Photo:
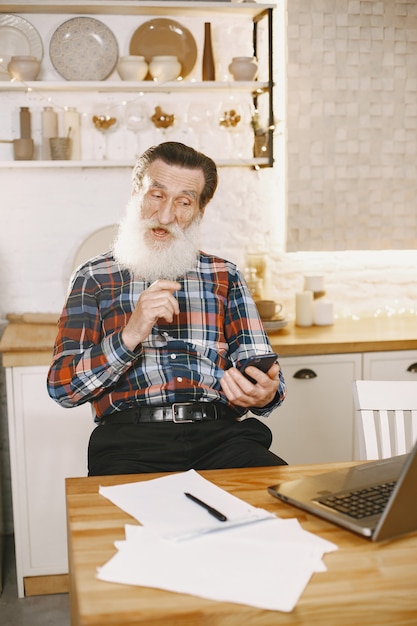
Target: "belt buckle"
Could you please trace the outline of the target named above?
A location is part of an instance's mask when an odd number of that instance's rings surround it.
[[[194,419],[179,419],[177,418],[178,414],[178,408],[195,405],[197,403],[191,402],[187,402],[183,403],[173,403],[171,407],[172,413],[172,421],[175,423],[191,423],[195,421]]]

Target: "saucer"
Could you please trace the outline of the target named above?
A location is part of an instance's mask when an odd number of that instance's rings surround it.
[[[266,331],[276,331],[281,329],[287,326],[289,322],[285,319],[281,318],[275,318],[277,319],[266,320],[262,320],[263,325]]]

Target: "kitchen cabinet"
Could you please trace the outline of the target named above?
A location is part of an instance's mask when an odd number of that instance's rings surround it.
[[[62,408],[49,398],[46,388],[47,367],[43,366],[6,368],[6,377],[13,508],[16,555],[16,565],[19,597],[23,597],[25,588],[27,594],[36,593],[40,581],[45,580],[36,578],[51,575],[66,575],[68,571],[66,533],[65,488],[65,477],[87,476],[87,448],[89,436],[94,426],[90,406],[86,405],[68,410]],[[66,580],[62,584],[66,589]]]
[[[290,357],[281,357],[280,361],[287,384],[288,394],[282,406],[276,410],[266,421],[273,434],[273,443],[271,449],[291,464],[316,463],[353,460],[359,457],[352,389],[352,382],[356,379],[383,380],[417,380],[417,350],[400,350],[373,352]]]
[[[67,0],[59,3],[46,0],[30,3],[22,1],[1,4],[1,13],[13,13],[26,19],[41,32],[44,48],[43,70],[45,79],[30,82],[0,81],[0,97],[2,104],[2,136],[5,132],[4,120],[12,117],[13,110],[21,106],[32,106],[40,115],[43,105],[55,105],[63,110],[67,106],[77,106],[86,100],[98,102],[123,110],[127,102],[141,97],[153,107],[160,104],[159,99],[165,95],[169,97],[169,103],[178,113],[179,125],[174,139],[190,143],[186,115],[188,101],[199,94],[202,109],[210,111],[219,104],[234,107],[242,103],[242,124],[246,127],[243,137],[244,147],[235,150],[236,132],[221,130],[217,119],[213,118],[215,127],[213,131],[202,124],[201,136],[216,135],[219,152],[213,156],[219,166],[273,167],[273,133],[274,129],[272,41],[273,37],[273,5],[252,3],[175,1],[157,2],[122,0],[82,2],[78,0]],[[194,72],[183,80],[164,83],[158,83],[150,80],[137,82],[122,81],[115,70],[105,81],[74,81],[61,79],[48,58],[49,39],[55,27],[74,15],[81,16],[85,15],[102,20],[113,30],[118,41],[120,57],[129,53],[127,33],[132,33],[132,20],[164,17],[193,20],[198,51]],[[136,153],[125,145],[131,134],[121,121],[115,131],[111,133],[114,149],[109,158],[97,158],[91,146],[91,112],[88,113],[88,129],[84,111],[84,153],[81,161],[41,161],[36,154],[34,161],[0,160],[1,167],[27,168],[32,167],[132,167],[132,159],[125,155]],[[230,52],[229,29],[249,28],[246,41],[252,54],[258,57],[260,67],[258,79],[254,81],[234,81],[226,71],[232,55],[243,54],[237,49]],[[217,42],[222,44],[222,73],[216,81],[201,81],[202,50],[204,21],[212,20],[218,31]],[[254,156],[255,139],[248,107],[253,112],[258,109],[262,114],[261,121],[268,138],[267,156]],[[161,140],[169,140],[171,133],[160,133]],[[229,144],[231,149],[225,157],[225,150]]]
[[[277,409],[265,421],[272,431],[273,435],[272,451],[282,457],[290,464],[319,463],[353,460],[355,452],[355,438],[352,381],[361,377],[361,354],[336,354],[330,355],[295,357],[281,357],[280,362],[287,385],[287,396],[282,406]]]
[[[417,350],[402,351],[383,351],[379,352],[365,353],[363,357],[363,379],[378,380],[413,380],[417,381]]]

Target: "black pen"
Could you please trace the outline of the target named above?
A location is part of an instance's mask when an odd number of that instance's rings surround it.
[[[195,496],[187,492],[183,494],[194,502],[201,506],[217,519],[222,522],[227,521],[227,517],[223,514],[209,505],[204,502]]]

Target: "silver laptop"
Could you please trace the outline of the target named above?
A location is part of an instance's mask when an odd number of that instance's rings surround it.
[[[348,469],[337,470],[314,476],[286,482],[268,487],[268,492],[273,496],[375,541],[391,539],[417,530],[417,441],[412,451],[408,454],[371,462],[362,463]]]

